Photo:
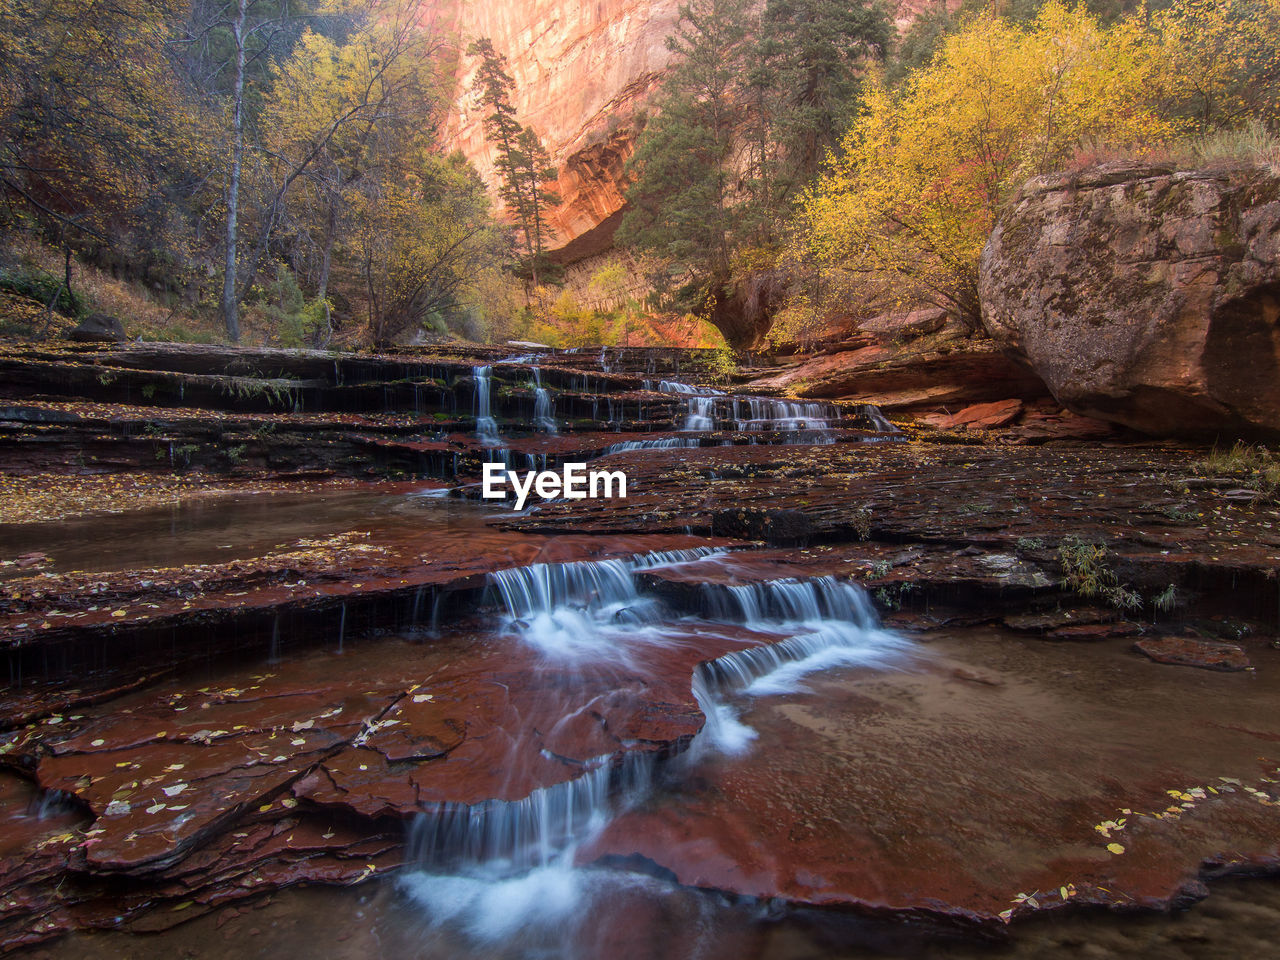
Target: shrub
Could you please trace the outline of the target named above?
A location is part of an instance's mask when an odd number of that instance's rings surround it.
[[[80,318],[88,312],[88,306],[78,292],[67,289],[61,278],[38,268],[22,266],[0,267],[0,289],[36,301],[72,318]]]

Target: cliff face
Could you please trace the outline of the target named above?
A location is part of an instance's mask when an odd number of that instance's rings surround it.
[[[982,256],[980,287],[984,324],[1005,349],[1027,360],[1062,404],[1078,413],[1116,422],[1153,434],[1208,436],[1237,434],[1280,437],[1280,178],[1266,168],[1187,171],[1115,164],[1076,175],[1059,174],[1031,179],[996,227]]]
[[[463,51],[474,38],[490,37],[496,50],[506,56],[515,82],[514,107],[521,122],[535,128],[559,170],[557,190],[563,202],[552,214],[554,257],[569,264],[608,250],[619,219],[625,190],[624,165],[635,147],[637,113],[657,88],[671,57],[664,40],[675,31],[680,0],[443,0],[451,9],[442,12],[455,24],[457,46]],[[458,99],[449,122],[449,139],[473,162],[487,183],[494,184],[493,151],[483,135],[483,109],[474,88],[476,62],[464,56],[460,68]],[[903,30],[921,11],[942,1],[958,7],[958,0],[900,0],[892,6],[896,25]]]
[[[479,37],[490,37],[496,49],[507,57],[515,85],[514,107],[521,122],[532,126],[541,137],[559,171],[557,190],[563,201],[551,217],[560,260],[573,262],[608,248],[624,198],[623,167],[634,148],[636,112],[657,87],[670,56],[664,41],[676,28],[679,0],[594,0],[580,3],[563,0],[489,0],[483,3],[460,3],[454,15],[460,48]],[[493,151],[483,136],[483,109],[474,90],[475,63],[464,57],[457,101],[450,125],[451,142],[473,161],[487,183],[494,183]]]

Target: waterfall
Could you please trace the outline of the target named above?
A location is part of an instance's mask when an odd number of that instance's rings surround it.
[[[535,365],[532,370],[536,385],[535,396],[535,404],[533,421],[535,429],[551,434],[557,434],[557,427],[554,417],[554,403],[548,391],[543,387],[539,368]]]
[[[529,796],[517,801],[490,801],[474,805],[432,804],[413,822],[408,839],[408,861],[422,863],[481,863],[499,861],[507,869],[526,869],[554,864],[566,848],[591,836],[606,824],[616,805],[645,794],[653,781],[654,754],[631,750],[615,764],[609,755],[590,761],[588,772],[578,778],[532,791]]]
[[[881,627],[869,598],[861,587],[829,576],[805,580],[787,579],[740,585],[703,585],[703,599],[710,618],[741,621],[753,627],[789,634],[785,640],[733,652],[701,666],[697,678],[703,690],[714,697],[740,692],[755,695],[801,690],[800,679],[807,674],[835,665],[886,666],[903,655],[907,643]]]
[[[639,450],[685,448],[695,448],[701,445],[697,438],[687,438],[669,437],[658,439],[621,441],[610,445],[600,456],[606,456],[618,453]]]
[[[840,419],[840,412],[834,405],[817,402],[801,402],[762,397],[735,397],[719,401],[730,414],[737,430],[746,432],[773,431],[803,434],[792,439],[816,443],[834,442],[829,421]],[[657,384],[657,392],[684,397],[686,412],[681,431],[706,431],[716,429],[716,400],[727,396],[722,390],[663,380]],[[652,381],[645,381],[645,389],[653,389]]]
[[[872,425],[877,432],[891,434],[896,434],[902,431],[885,417],[879,407],[873,404],[865,404],[860,408],[860,412]]]
[[[478,366],[472,368],[475,386],[474,403],[474,411],[477,437],[486,443],[496,443],[499,438],[497,423],[491,414],[490,400],[491,382],[491,366]]]
[[[632,751],[616,764],[600,757],[589,772],[578,779],[533,791],[526,799],[513,802],[492,802],[470,806],[437,805],[417,816],[409,831],[406,860],[419,868],[401,875],[400,888],[423,907],[432,926],[461,928],[472,940],[490,943],[519,941],[528,946],[531,934],[559,945],[582,919],[591,894],[602,880],[574,867],[576,848],[596,836],[619,813],[648,794],[656,765],[654,754]],[[561,952],[521,951],[519,956],[563,956]]]
[[[706,397],[725,396],[725,392],[708,387],[702,387],[673,381],[661,380],[658,386],[658,392],[673,394],[699,396]],[[645,381],[647,385],[653,381]]]
[[[710,397],[690,396],[686,401],[687,414],[681,429],[685,431],[706,431],[715,429],[714,410],[714,399]]]
[[[745,398],[742,402],[746,404],[748,416],[742,418],[740,406],[735,402],[734,418],[739,430],[777,430],[782,431],[809,430],[824,431],[830,429],[828,421],[839,417],[838,410],[827,404],[811,402],[805,403],[768,398]]]
[[[665,643],[666,636],[658,626],[668,613],[658,600],[640,594],[633,574],[656,567],[704,559],[718,552],[710,547],[643,555],[627,559],[536,564],[496,571],[488,575],[506,607],[505,627],[550,659],[630,663],[632,647]]]
[[[730,622],[735,640],[758,632],[761,642],[698,665],[690,684],[706,720],[682,761],[669,767],[665,753],[633,747],[588,761],[575,779],[539,788],[520,800],[426,805],[410,828],[408,862],[416,866],[401,876],[399,887],[425,910],[431,922],[483,942],[528,943],[530,936],[562,942],[589,909],[591,892],[608,881],[608,874],[589,874],[573,866],[577,849],[597,836],[618,813],[639,804],[658,789],[659,773],[679,776],[709,751],[733,756],[750,748],[756,732],[741,720],[734,698],[794,691],[805,674],[836,664],[888,665],[905,652],[905,642],[880,628],[866,594],[856,585],[828,577],[702,587],[700,619],[680,619],[657,599],[643,595],[639,574],[662,567],[715,560],[727,551],[705,547],[594,561],[534,564],[492,572],[488,580],[503,604],[505,630],[534,647],[560,670],[571,669],[589,677],[623,661],[631,666],[627,651],[641,644],[688,644],[691,631],[714,630],[716,622]],[[625,874],[617,882],[636,883]],[[578,708],[566,703],[566,716]]]

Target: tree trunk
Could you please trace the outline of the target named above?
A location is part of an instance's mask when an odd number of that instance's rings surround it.
[[[332,253],[335,242],[337,223],[336,207],[332,202],[329,206],[321,264],[317,295],[323,306],[325,317],[325,328],[323,332],[323,346],[327,348],[333,336],[333,327],[330,306],[327,300],[327,290],[331,269]]]
[[[228,336],[232,342],[239,342],[240,336],[237,284],[238,207],[244,148],[243,135],[243,100],[245,73],[245,43],[244,30],[248,0],[238,0],[236,16],[232,28],[236,49],[236,59],[233,94],[232,143],[232,162],[228,185],[224,273],[221,306],[222,315]]]

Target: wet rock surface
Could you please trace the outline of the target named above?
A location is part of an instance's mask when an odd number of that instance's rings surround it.
[[[1168,637],[1139,640],[1135,644],[1135,649],[1159,663],[1199,667],[1212,670],[1237,671],[1252,669],[1251,662],[1243,649],[1238,645],[1186,637]]]
[[[939,631],[906,670],[813,678],[806,693],[750,703],[743,716],[761,735],[749,757],[707,761],[684,790],[619,818],[582,857],[641,855],[690,885],[823,905],[849,904],[875,911],[1019,919],[1088,904],[1159,907],[1203,896],[1202,879],[1234,870],[1276,867],[1277,771],[1274,717],[1258,715],[1255,704],[1273,696],[1275,652],[1260,661],[1259,677],[1217,676],[1198,671],[1161,671],[1115,640],[1104,647],[1053,647],[992,632],[955,633]],[[967,682],[975,670],[985,682]]]
[[[1274,502],[1205,479],[1196,448],[1060,440],[1075,428],[1039,400],[1019,399],[1014,430],[1045,429],[1034,445],[980,442],[1013,405],[968,411],[942,435],[882,432],[857,407],[738,397],[679,379],[675,362],[631,353],[514,359],[491,350],[456,356],[363,358],[131,346],[35,351],[5,361],[18,378],[0,418],[4,504],[26,523],[0,525],[0,627],[10,682],[0,697],[0,942],[10,949],[85,929],[164,930],[298,883],[356,884],[403,869],[407,825],[421,813],[482,812],[599,776],[610,790],[630,762],[652,763],[658,786],[576,856],[628,888],[612,901],[625,917],[700,916],[684,899],[659,909],[649,881],[753,898],[988,931],[1049,910],[1085,905],[1162,908],[1202,897],[1206,878],[1276,868],[1276,623],[1280,514]],[[796,629],[724,619],[725,598],[818,581],[859,585],[915,652],[891,669],[845,667],[771,695],[727,694],[757,738],[739,755],[685,757],[708,721],[693,682],[708,661],[793,642]],[[698,547],[705,553],[628,570],[642,595],[603,615],[597,626],[646,638],[588,670],[525,642],[538,612],[503,615],[494,572],[612,561]],[[475,500],[479,466],[497,458],[519,468],[592,458],[630,476],[627,500],[542,502],[525,514]],[[478,369],[488,363],[496,441],[477,437]],[[553,393],[556,433],[530,427],[538,381]],[[599,608],[599,590],[588,585],[568,612]],[[116,492],[79,482],[88,470],[121,482]],[[130,511],[128,478],[141,477],[137,508]],[[595,946],[620,953],[618,928]],[[1218,670],[1170,670],[1159,658]]]

